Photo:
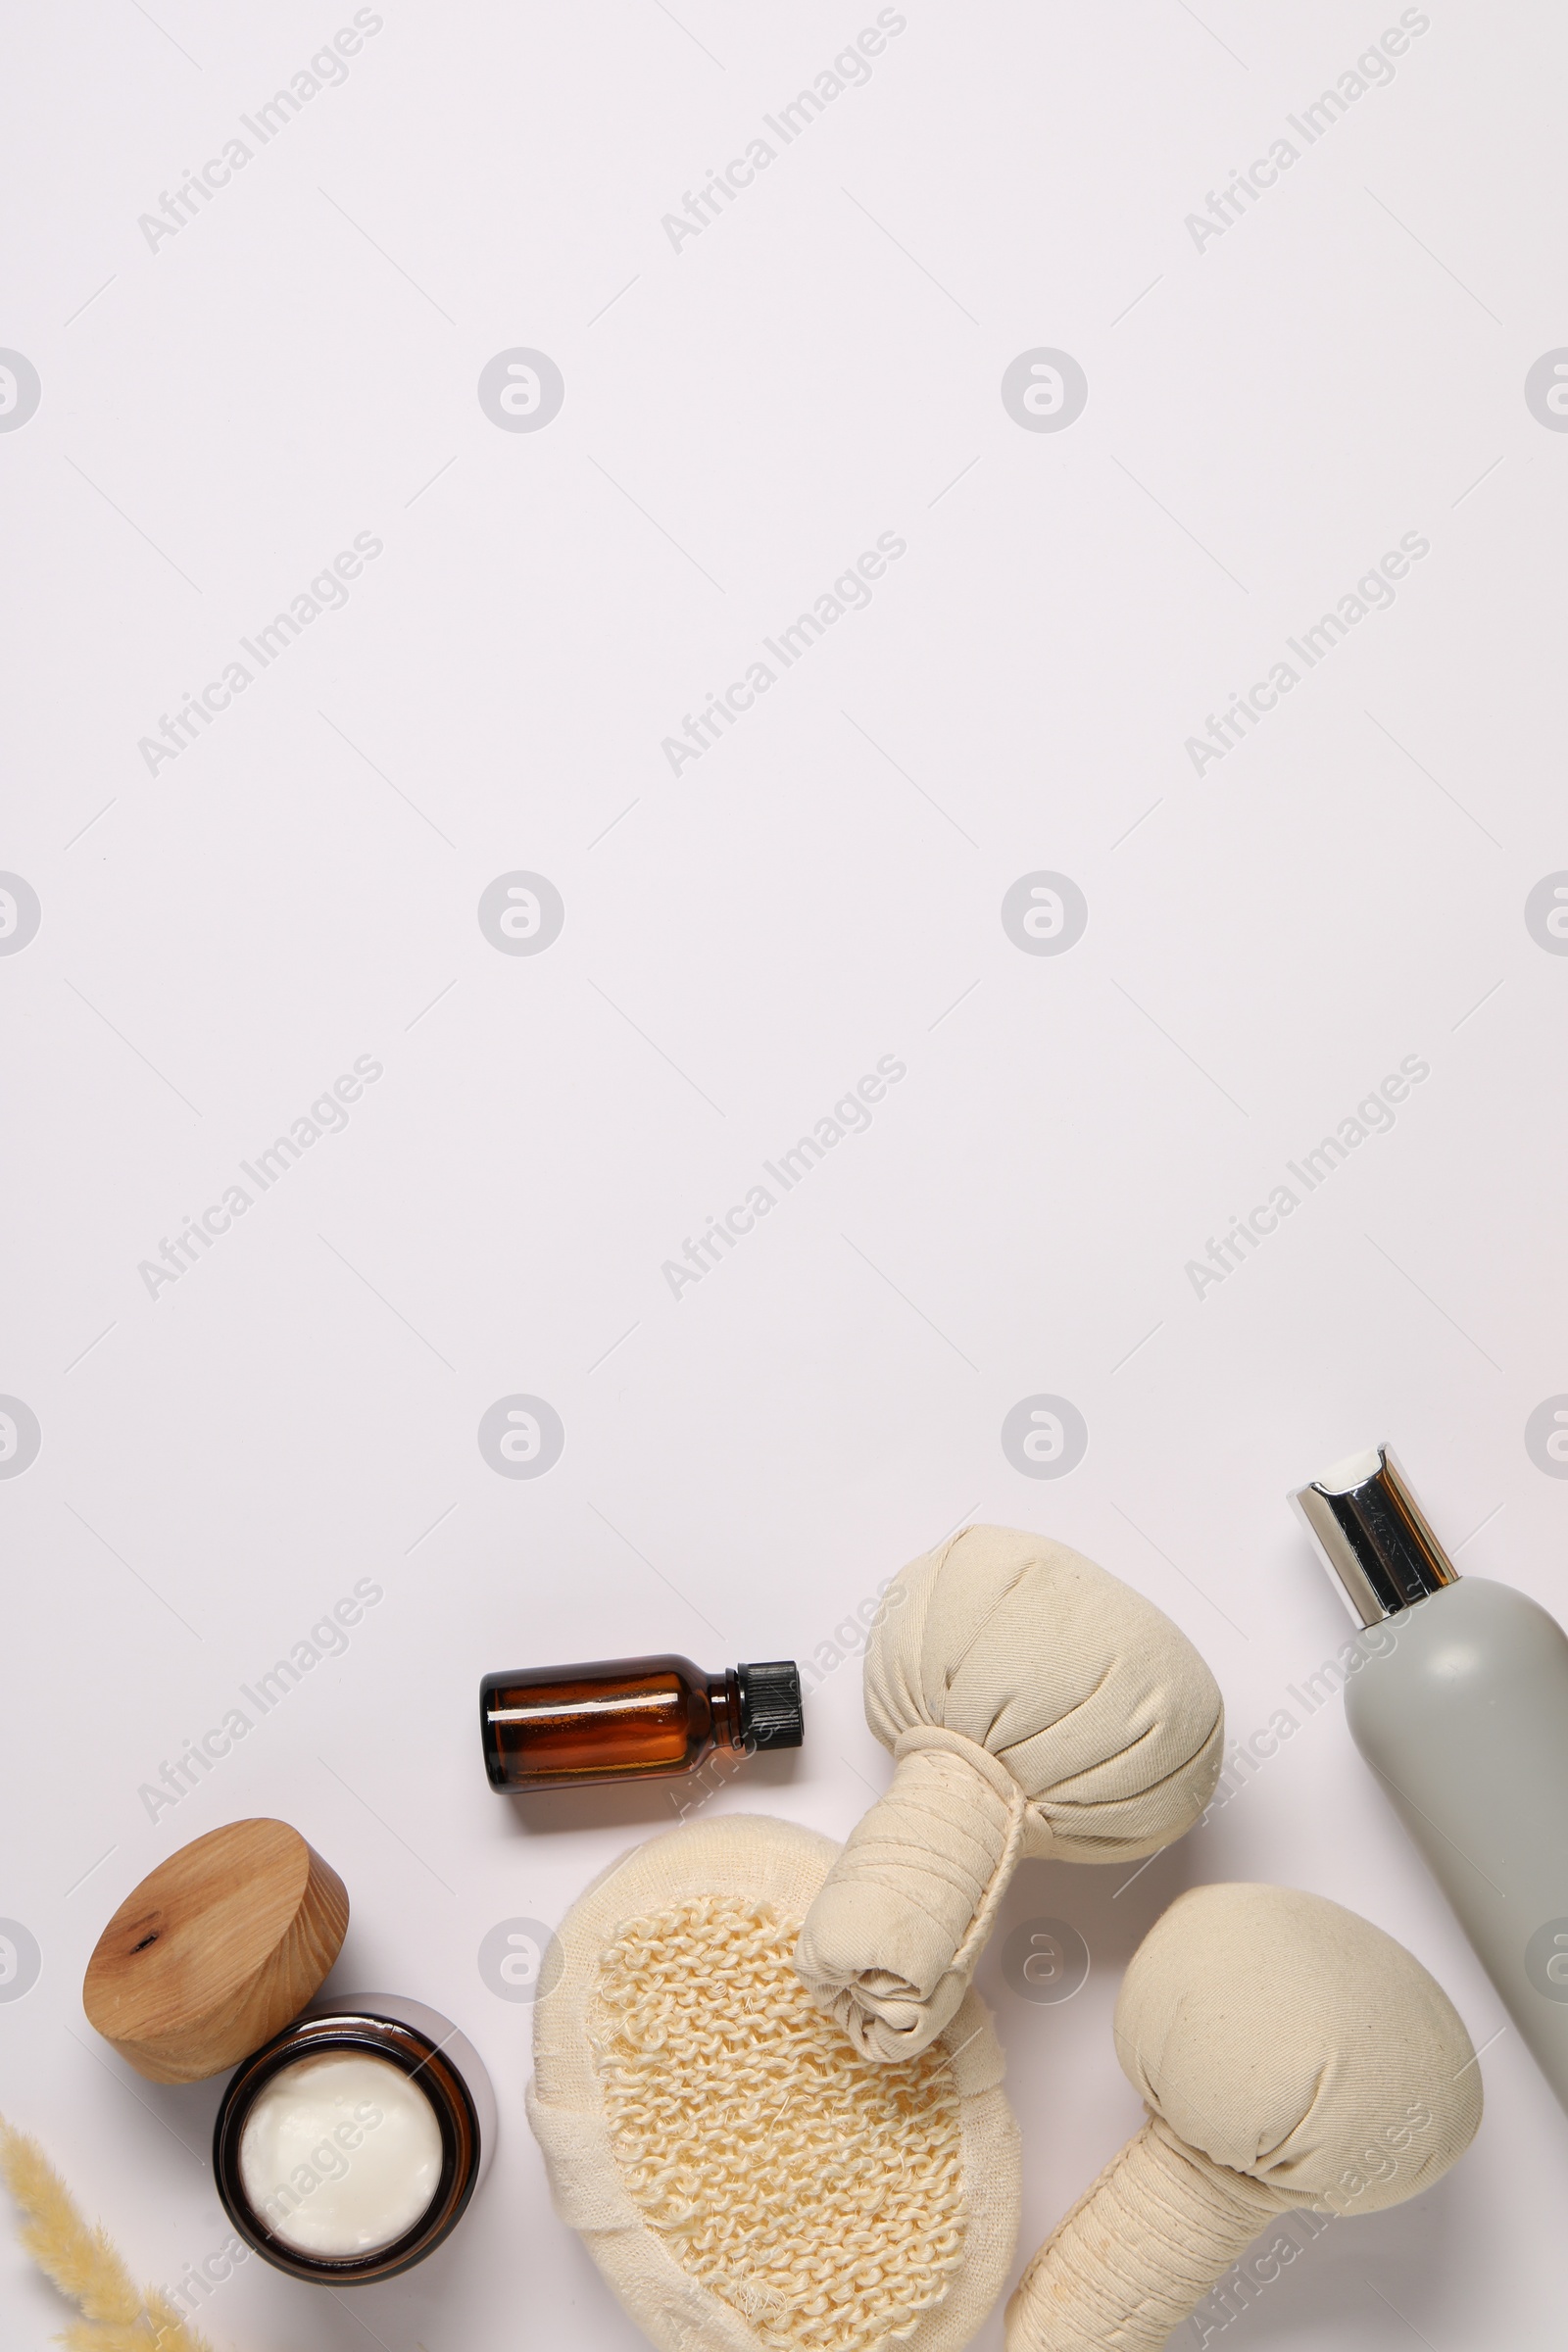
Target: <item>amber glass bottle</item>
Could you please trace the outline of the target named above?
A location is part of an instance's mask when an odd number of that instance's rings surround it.
[[[481,1681],[481,1735],[491,1787],[505,1792],[679,1776],[691,1770],[717,1747],[750,1751],[800,1746],[805,1734],[798,1667],[788,1660],[742,1665],[710,1677],[683,1655],[660,1655],[492,1673]]]

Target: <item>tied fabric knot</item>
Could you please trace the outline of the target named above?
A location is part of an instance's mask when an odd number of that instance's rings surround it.
[[[1184,1833],[1200,1815],[1217,1778],[1224,1732],[1220,1694],[1203,1661],[1177,1628],[1139,1593],[1066,1546],[1017,1530],[971,1527],[904,1570],[890,1587],[864,1657],[866,1722],[896,1760],[892,1787],[857,1827],[807,1915],[795,1962],[808,1990],[864,2055],[895,2063],[927,2047],[956,2011],[1017,1862],[1025,1855],[1109,1863],[1141,1858]]]
[[[892,2064],[925,2048],[956,2012],[1022,1849],[1029,1803],[1004,1766],[973,1740],[936,1726],[918,1726],[902,1735],[895,1747],[896,1769],[891,1788],[856,1828],[808,1918],[796,1954],[795,1968],[819,2007],[835,2020],[860,2054]],[[860,1965],[866,1903],[875,1903],[882,1918],[874,1967]]]

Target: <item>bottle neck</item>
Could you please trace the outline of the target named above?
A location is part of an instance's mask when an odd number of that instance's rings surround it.
[[[744,1743],[741,1716],[741,1701],[738,1676],[731,1668],[720,1675],[708,1677],[706,1686],[712,1731],[716,1747],[740,1749]]]

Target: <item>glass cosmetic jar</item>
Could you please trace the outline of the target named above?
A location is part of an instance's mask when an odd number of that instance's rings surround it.
[[[495,2104],[488,2077],[473,2048],[449,2020],[419,2003],[397,1996],[368,1994],[313,2003],[310,2010],[242,2063],[226,2086],[214,2131],[214,2172],[220,2202],[240,2237],[269,2262],[297,2278],[338,2286],[387,2279],[424,2259],[452,2233],[487,2171],[495,2142]]]

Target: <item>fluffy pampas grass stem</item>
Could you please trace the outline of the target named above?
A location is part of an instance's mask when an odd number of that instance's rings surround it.
[[[58,2339],[73,2352],[211,2352],[204,2338],[193,2332],[160,2290],[137,2291],[125,2265],[101,2226],[90,2228],[36,2141],[14,2129],[0,2116],[0,2173],[22,2217],[21,2239],[36,2264],[82,2315]]]

